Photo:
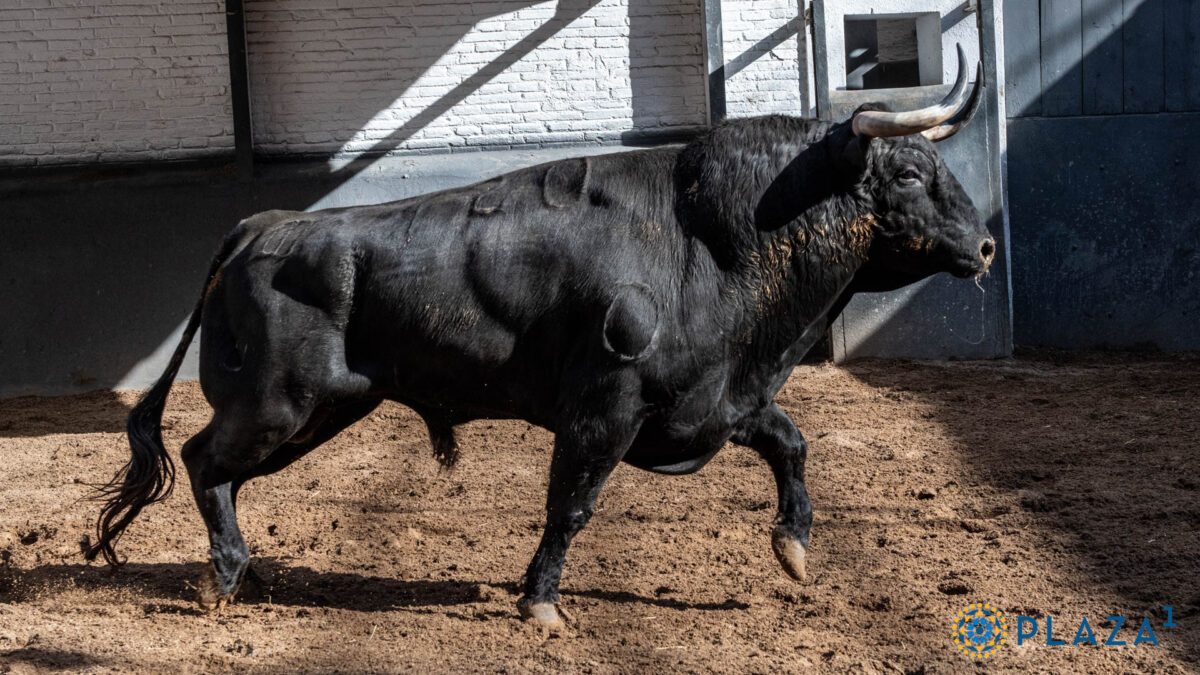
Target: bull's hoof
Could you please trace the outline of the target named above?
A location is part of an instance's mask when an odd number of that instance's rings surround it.
[[[199,582],[196,599],[197,603],[203,612],[218,612],[233,600],[233,593],[225,593],[220,590],[214,566],[210,563],[207,567]]]
[[[805,560],[806,552],[800,542],[788,533],[777,530],[772,535],[772,548],[785,573],[795,581],[802,582],[806,581],[806,565]]]
[[[518,602],[518,610],[523,618],[543,628],[554,631],[564,630],[565,625],[553,602],[534,602],[522,597]]]

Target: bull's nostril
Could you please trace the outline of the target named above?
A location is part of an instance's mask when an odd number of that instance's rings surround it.
[[[980,247],[980,255],[985,264],[990,264],[995,254],[995,242],[990,238],[983,241]]]

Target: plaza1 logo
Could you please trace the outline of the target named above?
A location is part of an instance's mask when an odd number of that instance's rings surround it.
[[[1007,619],[1001,611],[986,603],[975,603],[964,608],[957,614],[952,637],[955,644],[962,653],[973,659],[986,659],[998,652],[1007,641]]]
[[[1008,619],[1003,612],[987,603],[975,603],[960,610],[955,618],[952,639],[958,650],[972,659],[981,660],[993,656],[1005,645],[1009,643],[1009,628]],[[1054,616],[1046,614],[1044,624],[1045,646],[1123,646],[1131,644],[1121,629],[1128,623],[1130,633],[1133,625],[1139,626],[1132,642],[1133,646],[1150,645],[1155,646],[1159,644],[1154,625],[1148,616],[1142,618],[1139,625],[1128,621],[1128,617],[1121,615],[1106,616],[1105,620],[1113,627],[1108,634],[1101,633],[1102,640],[1098,637],[1087,617],[1083,616],[1079,622],[1072,640],[1059,639],[1054,636]],[[1021,645],[1037,636],[1041,628],[1036,618],[1022,615],[1016,617],[1016,645]],[[1163,606],[1166,619],[1159,628],[1175,628],[1172,606]]]

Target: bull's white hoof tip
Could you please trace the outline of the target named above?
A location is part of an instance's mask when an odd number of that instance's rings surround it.
[[[540,627],[553,631],[560,631],[564,629],[565,625],[553,602],[539,602],[535,603],[522,600],[518,603],[518,608],[522,617]]]
[[[806,578],[806,553],[799,541],[786,533],[776,531],[772,538],[772,546],[774,553],[786,574],[797,582],[804,582]]]

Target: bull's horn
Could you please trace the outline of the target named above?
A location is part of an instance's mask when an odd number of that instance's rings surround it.
[[[976,83],[965,108],[937,126],[920,133],[931,141],[938,142],[954,135],[968,124],[979,109],[982,99],[983,90],[986,85],[981,63],[977,67]]]
[[[961,44],[957,46],[958,62],[958,74],[953,88],[942,101],[935,105],[913,111],[903,112],[864,111],[856,114],[852,121],[852,129],[856,135],[867,137],[891,137],[920,133],[933,128],[955,115],[964,105],[966,101],[968,80],[965,54]],[[977,79],[976,89],[980,85]]]

